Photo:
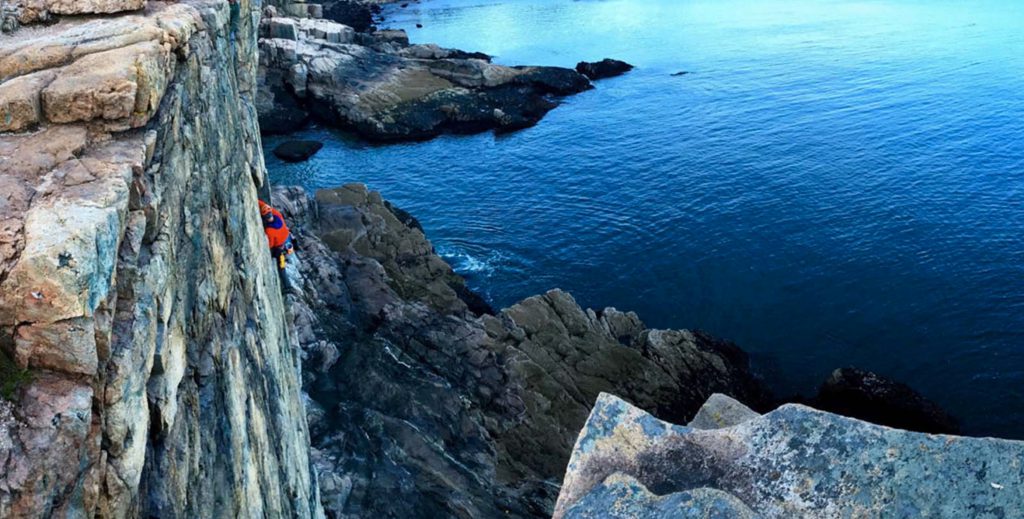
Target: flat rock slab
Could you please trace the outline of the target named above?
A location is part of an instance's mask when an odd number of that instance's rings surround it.
[[[578,439],[564,481],[554,517],[598,517],[599,507],[618,501],[617,507],[638,506],[644,509],[659,505],[641,490],[622,496],[623,479],[608,479],[620,473],[660,496],[693,493],[699,488],[719,491],[694,504],[707,507],[707,499],[726,499],[733,505],[739,503],[767,518],[876,517],[959,517],[988,518],[1007,517],[1024,508],[1024,472],[1021,468],[1024,455],[1024,442],[927,434],[893,429],[792,404],[731,427],[702,430],[665,423],[612,395],[602,393]]]
[[[301,162],[307,160],[319,151],[323,146],[322,142],[310,140],[291,140],[278,145],[273,151],[274,155],[287,162]]]

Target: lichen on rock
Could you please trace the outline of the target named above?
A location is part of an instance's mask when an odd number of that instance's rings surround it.
[[[1024,442],[927,434],[892,429],[790,403],[761,416],[748,415],[724,428],[702,429],[667,424],[610,394],[601,395],[576,443],[554,514],[555,518],[601,517],[609,502],[642,511],[635,516],[684,516],[692,507],[707,508],[720,501],[727,509],[756,511],[758,517],[772,518],[909,517],[1007,517],[1024,506],[1022,462]],[[679,503],[678,496],[687,496],[685,508],[667,510]],[[719,395],[717,406],[739,407]]]

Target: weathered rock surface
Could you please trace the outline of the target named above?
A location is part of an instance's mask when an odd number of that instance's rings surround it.
[[[960,427],[956,420],[939,406],[906,385],[867,371],[854,368],[842,368],[834,371],[822,385],[816,397],[808,404],[822,410],[853,417],[883,425],[920,432],[951,434],[960,433]]]
[[[26,24],[41,21],[50,21],[54,16],[63,15],[107,14],[144,9],[147,4],[147,0],[11,0],[9,8],[15,15],[19,23]]]
[[[304,111],[333,126],[352,129],[368,139],[391,141],[426,139],[445,132],[471,133],[489,130],[512,131],[533,125],[558,104],[558,98],[592,88],[587,78],[573,70],[556,67],[510,67],[493,64],[486,55],[441,48],[435,45],[410,45],[403,31],[357,32],[348,26],[324,20],[300,19],[269,15],[262,21],[260,103],[261,125],[265,132],[278,133],[292,130],[304,120]]]
[[[576,71],[592,80],[598,80],[618,76],[630,71],[634,68],[631,64],[615,59],[606,58],[597,62],[579,62],[576,66]]]
[[[1009,517],[1024,509],[1023,472],[1024,442],[925,434],[887,428],[790,403],[762,416],[753,416],[727,427],[708,430],[670,425],[617,398],[606,393],[600,397],[578,439],[564,481],[554,517],[764,517],[768,518],[915,517]]]
[[[465,284],[433,250],[416,221],[359,184],[318,192],[313,200],[296,188],[276,188],[273,199],[299,235],[302,295],[289,298],[304,356],[306,384],[313,401],[310,422],[325,508],[337,518],[369,514],[404,517],[530,517],[550,515],[572,444],[600,391],[617,391],[644,408],[678,421],[691,418],[711,393],[727,392],[751,402],[766,402],[764,389],[748,370],[745,356],[735,347],[689,331],[648,330],[635,314],[609,309],[597,312],[580,308],[568,294],[555,290],[496,313],[465,288]]]
[[[309,453],[296,350],[291,348],[285,309],[256,208],[257,187],[265,178],[254,106],[257,2],[184,0],[176,3],[151,2],[144,12],[105,17],[69,18],[47,27],[27,27],[0,42],[0,131],[0,146],[0,349],[31,377],[0,406],[0,517],[314,517],[322,515]],[[101,13],[140,8],[144,1],[23,2],[45,7],[47,13]]]
[[[710,396],[687,426],[696,429],[717,429],[736,425],[759,416],[758,414],[743,404],[725,395],[717,393]]]

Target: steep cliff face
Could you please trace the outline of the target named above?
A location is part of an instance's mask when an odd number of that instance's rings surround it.
[[[602,394],[578,438],[555,511],[554,519],[695,517],[780,518],[913,517],[949,517],[1000,518],[1017,516],[1024,507],[1024,471],[1024,442],[918,433],[883,427],[794,404],[786,405],[762,416],[721,394],[710,399],[687,428],[663,422],[614,396]]]
[[[189,1],[151,3],[142,10],[96,18],[66,18],[48,27],[26,27],[0,41],[0,132],[0,202],[0,352],[28,376],[0,407],[0,517],[92,516],[117,517],[313,517],[321,515],[315,479],[311,474],[297,355],[290,342],[286,313],[256,208],[257,190],[265,178],[253,100],[259,2]],[[50,14],[66,5],[82,7],[90,2],[35,2]],[[102,6],[138,9],[136,2],[97,2]]]

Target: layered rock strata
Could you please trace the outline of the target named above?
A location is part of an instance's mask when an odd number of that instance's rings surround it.
[[[724,396],[715,396],[687,428],[666,423],[612,395],[601,395],[576,443],[555,511],[554,518],[756,517],[775,518],[906,517],[1009,517],[1024,508],[1024,495],[1019,490],[1024,482],[1024,442],[917,433],[883,427],[794,404],[785,405],[762,416]]]
[[[690,418],[713,392],[727,392],[750,402],[766,402],[764,389],[748,370],[745,355],[734,346],[688,331],[650,330],[631,312],[584,310],[565,292],[552,291],[496,313],[466,289],[464,282],[433,250],[416,221],[363,186],[353,185],[317,193],[314,200],[296,188],[275,190],[274,201],[292,223],[300,242],[300,295],[289,296],[298,337],[304,352],[313,444],[326,508],[334,517],[354,517],[366,514],[407,517],[532,517],[549,515],[574,440],[600,391],[617,391],[645,409],[671,419]]]
[[[143,11],[104,17],[69,17],[47,27],[27,27],[0,41],[0,245],[0,351],[28,375],[0,408],[0,517],[316,517],[322,514],[309,456],[297,354],[291,346],[285,309],[256,208],[257,188],[265,179],[254,103],[259,3],[188,0],[175,3],[150,2]],[[102,13],[138,9],[146,2],[39,2],[22,2],[52,14]]]

